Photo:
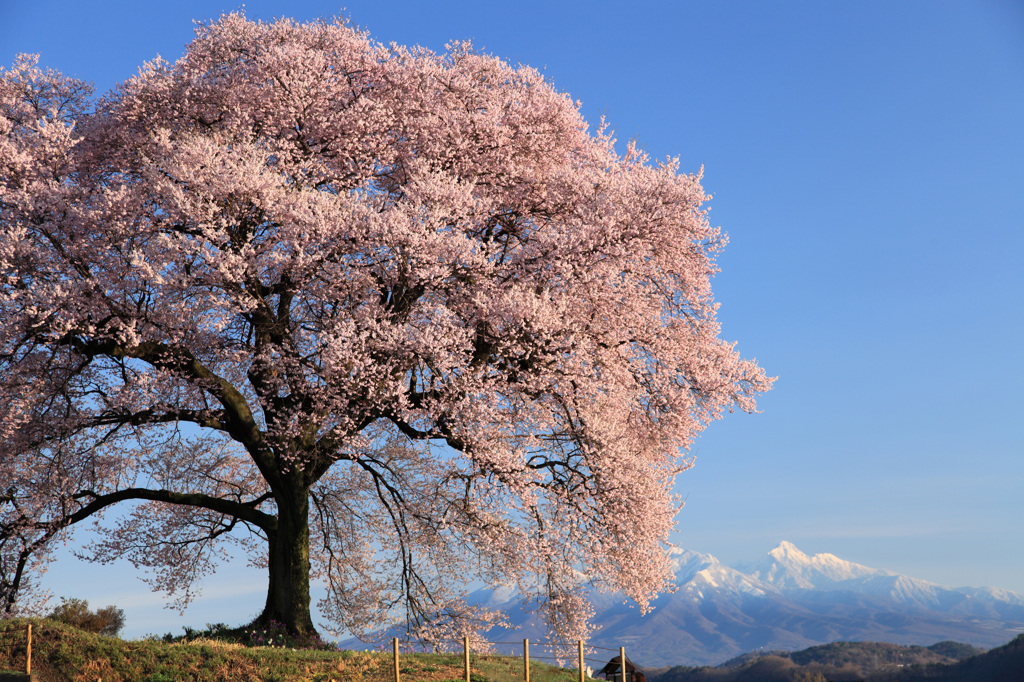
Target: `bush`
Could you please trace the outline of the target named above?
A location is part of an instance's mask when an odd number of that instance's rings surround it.
[[[91,611],[86,600],[73,598],[69,599],[61,598],[61,603],[46,617],[86,631],[112,637],[116,637],[124,626],[125,618],[123,610],[113,606],[109,606]]]
[[[164,636],[163,642],[188,642],[210,640],[221,641],[251,647],[283,648],[297,650],[315,650],[337,652],[335,643],[323,641],[316,633],[300,636],[292,635],[282,623],[272,620],[267,625],[254,623],[238,628],[231,628],[224,623],[213,624],[207,623],[205,629],[199,630],[184,626],[185,634],[181,637],[174,637],[169,634]]]
[[[299,636],[289,633],[284,624],[271,619],[268,624],[258,625],[255,622],[242,628],[241,643],[248,646],[286,648],[297,649],[331,651],[338,651],[334,643],[324,641],[315,633]]]

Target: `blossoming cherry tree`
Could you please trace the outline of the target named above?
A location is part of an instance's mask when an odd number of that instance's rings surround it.
[[[352,632],[365,633],[399,617],[434,638],[494,623],[494,615],[465,603],[462,592],[471,580],[517,584],[564,637],[586,636],[588,609],[581,585],[622,592],[643,605],[670,581],[666,543],[679,505],[673,478],[690,464],[686,450],[705,425],[733,409],[751,411],[772,380],[720,338],[710,283],[725,236],[707,221],[699,175],[681,174],[674,160],[654,164],[632,145],[620,153],[604,127],[591,133],[573,101],[537,74],[455,43],[446,54],[377,43],[342,22],[255,22],[231,13],[199,29],[181,60],[156,61],[98,100],[83,83],[37,66],[28,56],[0,73],[0,532],[0,596],[8,613],[29,604],[32,571],[45,565],[50,547],[87,519],[100,521],[89,551],[94,560],[130,559],[180,606],[194,597],[197,581],[235,544],[268,570],[268,593],[259,623],[279,621],[295,634],[312,634],[310,580],[325,584],[324,616]]]

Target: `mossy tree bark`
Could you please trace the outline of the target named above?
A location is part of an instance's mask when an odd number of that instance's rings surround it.
[[[269,545],[268,566],[269,580],[266,604],[263,612],[256,620],[257,624],[268,625],[273,621],[281,624],[291,633],[297,635],[317,634],[311,618],[310,602],[309,507],[309,489],[299,481],[292,481],[284,491],[274,491],[278,507],[277,528],[268,533]]]

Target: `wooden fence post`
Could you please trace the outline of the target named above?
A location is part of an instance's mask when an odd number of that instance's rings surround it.
[[[529,639],[524,639],[524,682],[530,682],[530,666],[529,643]]]
[[[470,668],[469,641],[469,636],[463,636],[464,650],[464,656],[465,678],[465,682],[470,682],[470,675],[471,677]]]
[[[626,660],[624,647],[620,647],[620,659],[621,681],[626,682],[626,673],[627,675],[626,666]]]
[[[400,682],[399,651],[399,641],[396,636],[393,640],[393,644],[394,672],[394,676],[395,682]]]
[[[32,646],[32,625],[30,622],[27,626],[27,650],[26,671],[26,675],[31,676],[31,668]]]
[[[582,640],[578,640],[578,654],[579,676],[579,682],[585,682],[584,654],[583,645]]]

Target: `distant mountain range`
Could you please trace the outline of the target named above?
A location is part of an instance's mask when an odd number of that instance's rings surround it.
[[[602,626],[590,643],[606,647],[626,647],[627,656],[639,666],[715,665],[739,655],[760,649],[792,651],[836,641],[869,641],[924,646],[949,639],[987,648],[1004,644],[1024,630],[1024,595],[995,588],[953,588],[846,561],[830,554],[806,555],[790,542],[783,542],[758,562],[738,568],[728,567],[709,555],[679,550],[673,557],[677,590],[654,601],[655,610],[643,617],[619,597],[597,594],[591,595],[596,611],[594,622]],[[491,642],[543,638],[543,628],[536,618],[524,612],[514,591],[503,588],[473,592],[472,600],[505,610],[516,630],[496,629],[487,634]]]
[[[693,667],[679,666],[644,670],[649,682],[806,682],[813,680],[880,682],[1021,682],[1024,666],[1024,635],[1020,635],[1007,644],[984,652],[969,645],[946,641],[927,647],[865,642],[840,642],[812,647],[798,652],[762,652],[746,654],[716,667]]]

